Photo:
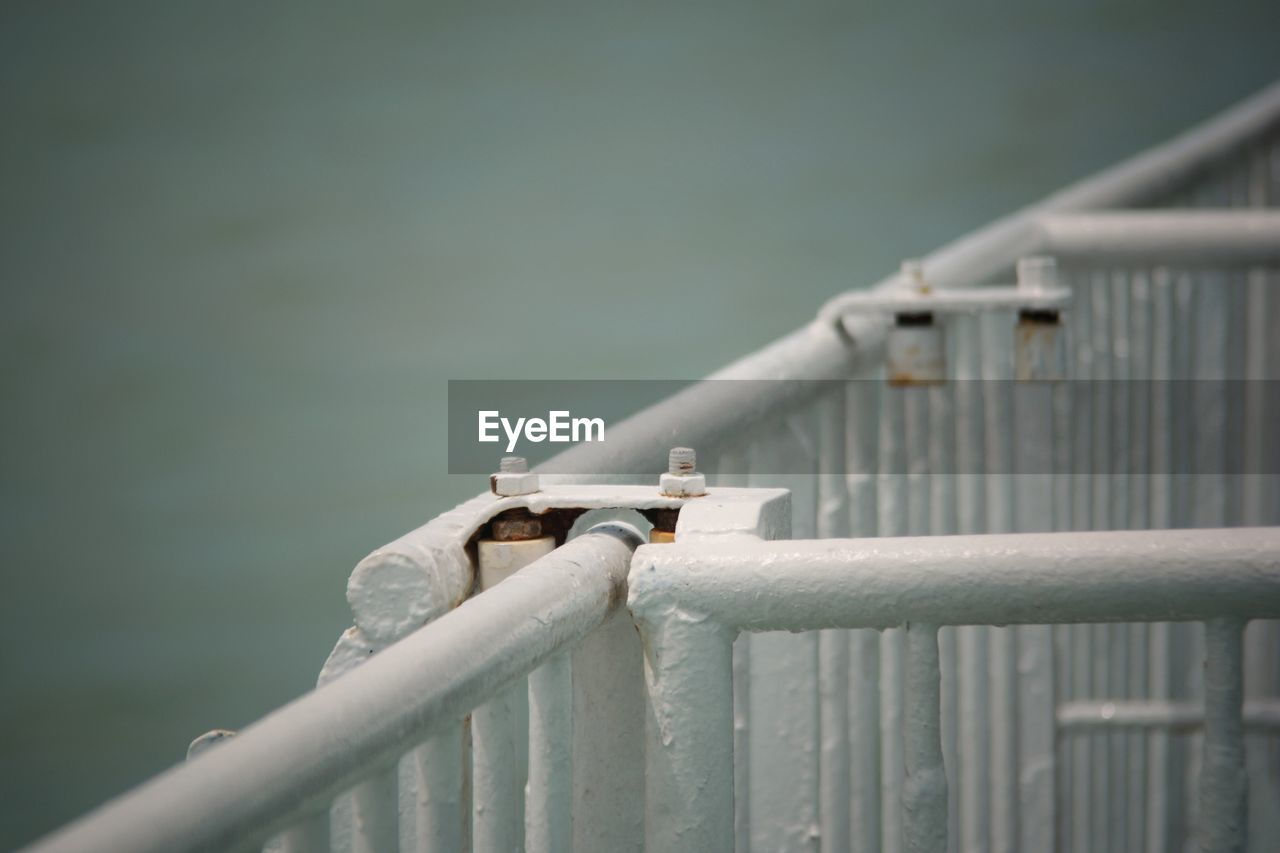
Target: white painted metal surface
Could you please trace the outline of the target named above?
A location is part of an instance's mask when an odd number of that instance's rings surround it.
[[[40,849],[52,851],[160,851],[241,849],[324,807],[341,790],[391,765],[411,747],[462,718],[471,708],[589,634],[621,603],[632,551],[641,540],[636,531],[613,527],[583,536],[486,594],[478,597],[377,655],[342,678],[267,717],[192,762],[165,773],[97,813],[72,824],[40,844]]]
[[[731,383],[696,385],[557,459],[558,476],[506,470],[500,495],[486,493],[374,552],[355,568],[347,588],[355,625],[338,640],[314,693],[33,849],[248,849],[275,833],[278,850],[479,850],[514,843],[530,850],[714,850],[1226,850],[1280,847],[1280,765],[1273,704],[1280,693],[1280,632],[1275,621],[1277,601],[1274,530],[1185,530],[1280,523],[1280,490],[1265,387],[1100,381],[1278,377],[1275,214],[1227,209],[1275,207],[1280,194],[1280,85],[1202,127],[927,256],[918,271],[936,305],[977,310],[948,317],[930,387],[889,387],[878,381],[831,385],[822,379],[882,379],[901,277],[830,300],[813,323],[712,377],[785,380],[740,391]],[[608,509],[679,510],[675,545],[645,546],[631,583],[647,644],[618,605],[630,541],[602,534],[572,541],[474,600],[476,539],[501,515]],[[502,754],[528,753],[528,790],[490,808],[506,835],[471,835],[494,788],[476,768],[495,767],[463,718],[528,675],[528,728]],[[656,480],[675,423],[700,452],[711,489],[707,497],[664,497]],[[1057,283],[996,291],[1019,259],[1048,248],[1061,254]],[[595,487],[573,483],[643,464],[656,471],[649,485]],[[703,601],[723,571],[741,580],[724,612]],[[1018,309],[1061,314],[1025,335]],[[793,533],[837,541],[765,544]],[[1017,430],[1037,439],[1014,448],[1004,439]],[[1100,530],[1185,528],[1157,535]],[[712,573],[675,572],[691,558]],[[1026,535],[1073,529],[1075,539]],[[772,491],[717,489],[730,482]]]
[[[732,693],[729,652],[736,631],[790,631],[907,626],[906,773],[902,780],[904,850],[925,852],[947,850],[946,784],[941,751],[937,626],[941,624],[1033,624],[1105,621],[1206,620],[1210,634],[1204,768],[1200,780],[1206,851],[1243,850],[1246,836],[1245,771],[1242,729],[1241,627],[1248,618],[1280,618],[1280,528],[1188,531],[1033,534],[762,543],[750,541],[645,546],[637,551],[630,577],[629,607],[638,620],[648,651],[647,683],[657,727],[648,740],[649,849],[664,851],[732,850]]]

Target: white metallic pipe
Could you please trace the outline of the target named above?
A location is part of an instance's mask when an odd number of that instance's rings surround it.
[[[1037,220],[1041,242],[1039,250],[1069,261],[1086,259],[1090,265],[1156,260],[1169,264],[1212,264],[1216,266],[1272,263],[1280,259],[1280,212],[1252,210],[1162,210],[1158,211],[1113,211],[1044,215]]]
[[[415,812],[415,839],[417,853],[432,853],[437,850],[469,849],[470,828],[470,805],[464,802],[463,779],[466,734],[455,727],[431,738],[412,752],[416,795]],[[326,849],[321,847],[310,847],[305,850]]]
[[[936,626],[914,623],[907,627],[907,670],[905,682],[905,714],[904,751],[905,777],[902,802],[904,848],[910,853],[945,853],[948,845],[948,791],[942,750],[938,633]]]
[[[1234,153],[1243,140],[1254,139],[1280,122],[1280,83],[1277,83],[1204,123],[1159,146],[1152,148],[953,242],[923,258],[923,278],[934,288],[970,287],[1011,266],[1017,258],[1036,253],[1040,242],[1035,220],[1045,214],[1138,205],[1173,190],[1206,165]],[[828,301],[819,312],[820,321],[835,323],[841,319],[843,294]],[[879,282],[876,287],[892,287],[899,281],[896,273]]]
[[[28,848],[33,853],[72,853],[218,851],[265,839],[298,821],[362,779],[393,764],[412,746],[456,724],[469,710],[591,632],[623,601],[631,552],[642,540],[633,529],[613,524],[583,535],[484,595],[472,599],[345,675],[262,719],[219,748],[159,776]]]
[[[1205,669],[1205,714],[1203,767],[1200,788],[1201,816],[1201,848],[1206,853],[1242,853],[1246,850],[1248,821],[1247,796],[1248,779],[1245,764],[1242,716],[1243,692],[1242,637],[1244,621],[1228,617],[1208,621],[1205,626],[1207,659]]]
[[[573,736],[572,694],[573,687],[569,653],[561,653],[532,673],[529,679],[529,753],[525,816],[525,853],[555,853],[572,849],[573,824],[572,820],[573,772],[571,748]]]
[[[645,849],[649,853],[732,853],[734,845],[732,645],[735,632],[709,620],[691,620],[675,608],[648,610],[637,619],[646,648],[645,675],[649,696],[645,738],[646,780]],[[661,549],[675,545],[655,545]]]
[[[351,793],[351,853],[380,853],[398,848],[399,842],[399,800],[398,767],[394,764],[379,770],[356,786]]]
[[[1083,700],[1065,703],[1057,708],[1057,726],[1066,733],[1086,732],[1114,728],[1161,730],[1187,730],[1201,727],[1204,723],[1204,710],[1202,704],[1186,701],[1152,700],[1128,700],[1108,701]],[[1245,729],[1260,733],[1280,732],[1280,701],[1272,700],[1245,701],[1243,708],[1243,724]]]
[[[476,853],[504,853],[521,848],[525,832],[524,793],[528,776],[529,722],[529,687],[524,681],[518,681],[495,695],[473,711],[471,720],[473,789],[472,812],[473,847]],[[531,539],[509,540],[482,539],[477,544],[477,560],[481,591],[488,592],[555,549],[555,539],[551,535]]]
[[[913,660],[929,672],[909,668],[910,695],[919,714],[907,724],[908,769],[937,767],[942,792],[908,776],[903,786],[908,850],[946,849],[946,792],[938,733],[939,693],[936,624],[1028,624],[1206,619],[1210,623],[1209,668],[1223,671],[1209,687],[1206,772],[1202,780],[1206,820],[1226,825],[1223,838],[1234,838],[1237,802],[1244,796],[1230,782],[1244,771],[1239,737],[1240,627],[1246,619],[1280,614],[1280,528],[1239,529],[1035,534],[817,541],[685,543],[641,547],[633,562],[628,603],[646,640],[646,677],[654,719],[648,733],[648,842],[660,851],[726,851],[732,848],[732,688],[728,678],[735,631],[810,631],[828,628],[883,628],[924,623],[912,644]],[[1214,849],[1237,849],[1225,840]]]
[[[1226,615],[1244,619],[1280,617],[1280,527],[1191,530],[1086,532],[879,539],[764,542],[680,543],[638,549],[628,602],[635,613],[678,606],[683,613],[700,614],[727,626],[753,631],[804,631],[825,628],[886,628],[914,622],[933,624],[1027,624],[1204,620]]]

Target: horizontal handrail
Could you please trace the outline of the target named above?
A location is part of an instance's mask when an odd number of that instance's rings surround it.
[[[645,642],[652,727],[646,730],[647,849],[668,853],[727,853],[734,849],[733,643],[740,631],[810,631],[835,628],[905,628],[901,801],[904,848],[921,853],[943,853],[949,846],[948,786],[941,743],[939,626],[1204,620],[1205,627],[1204,759],[1200,775],[1201,835],[1206,851],[1243,851],[1247,832],[1246,767],[1244,762],[1242,632],[1248,619],[1280,617],[1280,528],[1227,529],[912,537],[850,540],[691,542],[640,548],[633,561],[628,602]],[[1050,724],[1028,735],[1041,763],[1040,784],[1025,785],[1022,795],[1053,826],[1053,732]]]
[[[668,606],[703,615],[733,629],[753,631],[893,627],[915,622],[937,625],[990,625],[1118,622],[1199,621],[1226,616],[1243,619],[1280,617],[1280,528],[1215,529],[1001,534],[712,544],[678,543],[665,548],[645,547],[638,552],[628,605],[639,615]]]
[[[935,288],[970,287],[1011,266],[1018,258],[1036,253],[1040,240],[1037,222],[1044,214],[1078,212],[1144,204],[1163,193],[1174,191],[1195,172],[1233,153],[1242,145],[1280,125],[1280,83],[1272,84],[1248,99],[1170,141],[1139,154],[942,247],[922,259],[924,279]],[[818,312],[819,321],[838,324],[844,315],[842,293],[827,301]],[[897,286],[897,275],[890,275],[874,286],[881,287]]]
[[[327,807],[333,798],[372,774],[395,763],[405,752],[463,716],[495,693],[587,635],[623,602],[631,554],[641,540],[633,528],[606,524],[593,529],[377,655],[347,675],[291,703],[190,762],[170,770],[28,848],[32,853],[128,851],[134,853],[244,849]]]
[[[611,472],[641,470],[645,464],[660,465],[673,443],[697,447],[705,459],[713,459],[750,426],[780,412],[795,410],[823,389],[820,380],[858,376],[876,370],[889,322],[875,315],[844,316],[843,293],[827,301],[813,321],[710,375],[711,380],[788,380],[735,387],[727,382],[697,383],[611,427],[607,443],[583,443],[563,451],[545,465],[544,482],[611,480]],[[1036,223],[1042,215],[1137,204],[1173,187],[1201,168],[1280,124],[1280,86],[1279,82],[1169,142],[1142,153],[942,247],[924,259],[924,273],[931,284],[941,288],[971,287],[1035,250],[1041,239]],[[417,607],[425,617],[441,613],[471,586],[469,568],[457,544],[434,522],[409,532],[370,559],[402,563],[441,581]],[[899,284],[895,274],[877,283],[873,289],[889,289]]]
[[[1173,263],[1253,264],[1280,260],[1280,213],[1272,210],[1194,210],[1112,211],[1045,215],[1038,220],[1041,243],[1036,250],[1070,261],[1081,260],[1097,264],[1134,260]]]
[[[1056,713],[1056,723],[1063,732],[1084,734],[1118,729],[1191,729],[1203,727],[1205,720],[1203,703],[1152,699],[1148,700],[1075,700],[1059,706]],[[1243,706],[1242,721],[1244,729],[1260,733],[1280,733],[1280,701],[1269,699],[1245,701]]]

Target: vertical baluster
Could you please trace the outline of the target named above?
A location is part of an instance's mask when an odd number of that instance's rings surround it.
[[[1191,378],[1187,456],[1190,465],[1188,527],[1218,527],[1226,522],[1225,454],[1226,406],[1223,380],[1226,376],[1227,342],[1226,280],[1220,273],[1202,273],[1195,278],[1189,297],[1190,352],[1188,356],[1188,374]],[[1203,801],[1197,794],[1203,759],[1203,732],[1195,732],[1189,737],[1186,788],[1188,825],[1203,830],[1203,816],[1198,812]],[[1190,652],[1185,658],[1185,680],[1189,697],[1200,695],[1204,689],[1204,633],[1195,625],[1187,625]]]
[[[1098,477],[1093,461],[1094,362],[1095,358],[1091,281],[1087,273],[1075,272],[1070,278],[1074,293],[1071,311],[1071,343],[1073,354],[1071,397],[1071,530],[1092,529],[1094,485]],[[1091,737],[1077,733],[1070,740],[1071,809],[1072,850],[1076,853],[1092,853],[1093,837],[1093,757]],[[1068,627],[1070,694],[1072,699],[1092,699],[1092,625],[1081,624]]]
[[[1092,335],[1090,389],[1092,401],[1092,507],[1091,529],[1104,530],[1112,527],[1112,494],[1115,478],[1110,437],[1113,414],[1112,386],[1112,297],[1110,283],[1105,272],[1096,270],[1087,274],[1087,296],[1090,308],[1090,327]],[[1092,735],[1089,745],[1090,750],[1092,839],[1089,846],[1098,853],[1110,850],[1115,813],[1112,785],[1115,769],[1109,749],[1114,736],[1107,731]],[[1111,698],[1110,691],[1112,687],[1110,646],[1113,632],[1110,625],[1092,625],[1085,628],[1091,635],[1090,696],[1097,699]]]
[[[1111,419],[1103,440],[1110,449],[1110,515],[1107,526],[1113,529],[1124,529],[1129,524],[1130,506],[1131,431],[1130,384],[1133,341],[1130,330],[1129,275],[1121,270],[1111,273],[1104,285],[1109,302],[1110,330],[1106,358]],[[1112,811],[1110,846],[1113,851],[1128,851],[1129,796],[1132,779],[1130,774],[1129,733],[1120,729],[1107,735]],[[1106,696],[1112,699],[1125,698],[1129,687],[1130,627],[1119,623],[1106,626],[1109,654],[1109,677]]]
[[[1192,274],[1180,269],[1175,275],[1173,291],[1174,323],[1171,376],[1172,419],[1171,440],[1173,481],[1171,527],[1194,526],[1194,399],[1194,362],[1196,289]],[[1169,777],[1171,789],[1171,844],[1175,849],[1187,846],[1198,820],[1199,731],[1172,741]],[[1170,626],[1170,694],[1175,699],[1190,699],[1200,696],[1200,663],[1203,659],[1203,632],[1200,625],[1193,623],[1177,623]]]
[[[522,678],[503,689],[474,711],[471,718],[472,758],[472,840],[476,853],[508,853],[524,849],[524,789],[528,778],[529,698],[528,678]],[[482,587],[490,588],[555,549],[555,540],[550,535],[535,539],[515,541],[481,540],[478,551],[479,571]]]
[[[931,426],[930,419],[930,388],[910,386],[899,389],[903,399],[905,433],[907,513],[906,535],[927,535],[930,531],[931,496],[930,485],[931,480],[929,455]]]
[[[1019,831],[1018,850],[1054,850],[1056,819],[1055,680],[1052,627],[1046,625],[1018,626],[1017,692]],[[1014,419],[1017,425],[1014,466],[1015,527],[1018,532],[1044,531],[1053,528],[1054,470],[1054,386],[1039,382],[1014,382],[1011,389]]]
[[[525,813],[525,839],[527,853],[555,853],[571,849],[573,832],[572,812],[572,773],[571,745],[573,733],[571,660],[568,653],[560,653],[532,673],[528,678],[529,747],[527,799]]]
[[[869,630],[850,631],[852,675],[850,682],[849,708],[851,735],[851,849],[857,853],[878,853],[881,848],[880,669],[880,638],[877,632]],[[875,536],[877,532],[877,479],[880,379],[858,379],[850,382],[847,403],[848,440],[847,445],[850,534],[859,537]]]
[[[989,722],[991,807],[990,834],[991,850],[1012,852],[1018,845],[1017,670],[1016,633],[1012,628],[989,628],[988,673],[991,694]],[[1014,525],[1013,478],[1013,443],[1010,439],[1014,432],[1011,386],[1012,323],[1006,314],[985,314],[981,319],[983,330],[983,375],[987,381],[984,396],[986,440],[985,449],[988,466],[987,519],[989,532],[1011,532]]]
[[[330,846],[329,811],[325,809],[317,814],[305,819],[280,835],[277,849],[282,853],[328,853]]]
[[[1128,526],[1137,530],[1152,527],[1149,498],[1152,480],[1152,458],[1150,454],[1152,355],[1152,298],[1150,277],[1144,269],[1132,274],[1129,292],[1129,368],[1128,375],[1130,415],[1130,427],[1124,439],[1130,447],[1129,471],[1130,475]],[[1145,733],[1127,734],[1129,760],[1127,813],[1128,827],[1125,850],[1144,850],[1147,826],[1148,780],[1147,740]],[[1128,627],[1129,650],[1127,696],[1136,700],[1148,697],[1151,625],[1135,624]]]
[[[415,779],[415,829],[416,849],[421,853],[429,853],[433,850],[460,850],[470,846],[471,805],[464,799],[463,766],[467,756],[466,731],[455,729],[436,736],[410,753]]]
[[[962,626],[956,630],[960,679],[958,703],[958,774],[959,848],[967,853],[989,849],[989,822],[987,626]],[[956,356],[955,406],[958,531],[962,533],[979,533],[986,530],[984,458],[984,431],[981,332],[979,321],[972,317],[958,317],[954,320]]]
[[[1173,361],[1174,320],[1172,282],[1167,271],[1157,269],[1152,276],[1152,322],[1150,464],[1150,526],[1156,529],[1172,527],[1172,402],[1170,381]],[[1170,847],[1172,835],[1170,800],[1171,788],[1170,761],[1171,737],[1167,729],[1155,729],[1148,736],[1148,777],[1151,783],[1148,789],[1146,812],[1146,850],[1150,853],[1165,853]],[[1171,699],[1170,628],[1169,623],[1155,623],[1149,626],[1149,652],[1147,694],[1154,700]]]
[[[734,751],[734,807],[735,853],[749,853],[751,840],[750,779],[751,756],[750,751],[750,698],[751,694],[750,633],[741,633],[734,642],[732,649],[733,729]],[[720,473],[716,480],[718,486],[745,486],[750,482],[749,469],[749,453],[738,447],[723,452],[716,468]]]
[[[393,766],[379,771],[373,776],[353,788],[351,792],[351,850],[355,853],[383,853],[399,849],[399,809],[398,768]]]
[[[850,848],[849,810],[851,802],[849,704],[850,641],[848,630],[824,630],[819,633],[819,703],[820,725],[819,780],[819,833],[823,853],[847,853]],[[846,407],[843,385],[820,400],[818,404],[819,427],[818,502],[817,534],[821,538],[836,538],[849,536],[849,509],[845,476],[846,433],[845,426]]]
[[[1249,270],[1246,283],[1246,316],[1244,366],[1244,408],[1241,440],[1242,448],[1242,513],[1241,522],[1248,525],[1274,523],[1276,515],[1271,499],[1277,478],[1271,472],[1268,446],[1271,438],[1266,427],[1270,421],[1267,410],[1271,360],[1268,348],[1271,331],[1280,320],[1275,309],[1280,301],[1269,298],[1268,273],[1263,270]]]
[[[1254,269],[1247,272],[1246,291],[1246,326],[1243,377],[1245,381],[1243,447],[1242,483],[1242,523],[1250,526],[1276,523],[1275,477],[1269,426],[1274,416],[1268,412],[1268,397],[1275,359],[1269,350],[1274,339],[1269,331],[1280,324],[1280,301],[1269,295],[1269,285],[1280,284],[1268,270]],[[1253,839],[1280,838],[1280,816],[1272,806],[1280,800],[1280,775],[1275,772],[1280,759],[1268,738],[1257,733],[1246,736],[1246,759],[1249,771],[1249,834]],[[1246,700],[1275,696],[1280,683],[1275,651],[1280,646],[1280,623],[1271,620],[1250,622],[1245,633],[1245,676]],[[1255,205],[1265,200],[1266,160],[1255,154],[1251,197]]]
[[[564,759],[572,765],[572,849],[579,851],[604,850],[637,853],[643,849],[644,793],[645,789],[643,739],[635,735],[644,730],[646,697],[644,691],[643,648],[630,614],[624,609],[614,613],[572,649],[569,667],[572,677],[571,744]],[[558,843],[546,849],[554,851],[567,850],[567,846]]]
[[[1051,391],[1052,425],[1052,528],[1055,532],[1072,530],[1073,488],[1075,480],[1072,455],[1073,451],[1071,428],[1073,393],[1070,382],[1056,382]],[[1056,850],[1071,851],[1073,757],[1070,744],[1064,741],[1056,726],[1056,706],[1052,710],[1052,743],[1057,769],[1054,800],[1056,819],[1054,827]],[[1073,625],[1057,625],[1052,628],[1049,640],[1054,669],[1053,684],[1055,703],[1072,697],[1072,651]]]
[[[658,616],[657,622],[640,622],[647,652],[644,656],[645,683],[647,691],[645,736],[645,849],[654,853],[685,851],[701,853],[728,853],[734,849],[733,782],[733,710],[731,678],[733,633],[712,621]]]
[[[929,409],[930,521],[930,534],[935,535],[948,535],[957,533],[958,523],[956,456],[955,402],[956,383],[952,381],[929,389]],[[960,818],[958,792],[959,684],[957,637],[955,627],[942,627],[938,633],[941,680],[942,745],[948,795],[948,851],[958,851],[960,840]]]
[[[818,636],[815,631],[796,634],[769,632],[751,637],[751,778],[751,849],[816,849],[819,799],[819,753]],[[818,514],[815,491],[818,435],[816,413],[806,410],[779,423],[751,448],[753,471],[796,472],[768,478],[769,484],[792,489],[793,535],[797,538],[813,538]],[[759,482],[753,473],[753,486]]]
[[[416,791],[415,826],[416,848],[420,853],[430,853],[437,850],[461,850],[463,846],[465,827],[470,821],[469,806],[463,802],[463,789],[464,735],[458,728],[430,739],[427,743],[411,752],[415,775]]]
[[[517,683],[502,690],[472,713],[473,794],[473,845],[477,853],[509,853],[523,848],[523,798],[526,770],[518,761],[518,742],[527,723],[527,679],[520,679]]]
[[[731,654],[733,700],[735,811],[734,815],[735,853],[749,853],[751,846],[751,798],[750,794],[751,760],[750,740],[752,719],[750,715],[751,681],[751,657],[750,634],[742,632],[734,642]]]
[[[904,642],[901,629],[892,628],[883,632],[880,641],[880,670],[881,820],[882,850],[886,853],[899,853],[902,849],[902,819],[900,795],[903,776],[902,731],[903,696],[902,671],[904,656]],[[885,386],[882,391],[882,403],[880,427],[880,460],[877,487],[878,531],[881,536],[904,536],[908,513],[905,470],[907,465],[903,437],[905,424],[903,389]]]
[[[1207,853],[1245,853],[1247,840],[1247,777],[1245,767],[1242,714],[1243,697],[1242,642],[1243,623],[1239,620],[1223,618],[1205,623],[1206,650],[1204,751],[1200,782],[1200,825],[1201,847]]]
[[[904,848],[911,853],[945,853],[947,846],[948,816],[947,811],[947,786],[942,750],[940,724],[940,677],[937,627],[912,623],[906,629],[908,646],[906,680],[906,721],[904,735],[904,775],[902,796]]]

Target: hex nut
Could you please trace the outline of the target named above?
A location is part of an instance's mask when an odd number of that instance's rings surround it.
[[[675,497],[693,497],[706,495],[706,483],[705,474],[695,472],[690,474],[678,475],[663,472],[660,477],[660,489],[663,495]]]
[[[516,496],[534,493],[539,491],[538,473],[525,471],[521,473],[499,472],[490,476],[491,491],[500,496]]]

